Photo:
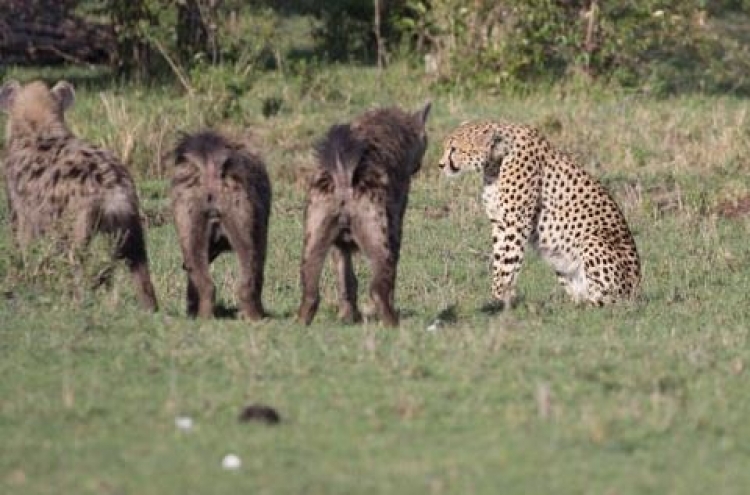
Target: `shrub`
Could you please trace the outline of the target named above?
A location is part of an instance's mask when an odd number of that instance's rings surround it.
[[[437,80],[451,84],[465,83],[499,87],[510,87],[531,82],[550,81],[576,74],[625,86],[640,86],[647,82],[649,88],[659,92],[687,89],[721,90],[731,85],[726,78],[740,76],[742,84],[733,86],[736,91],[747,87],[741,74],[747,71],[746,57],[739,57],[743,45],[721,30],[720,18],[711,16],[730,10],[748,11],[747,0],[724,0],[722,9],[711,3],[711,9],[689,0],[667,2],[656,0],[633,0],[618,2],[601,2],[597,0],[476,0],[470,4],[460,0],[407,0],[407,14],[396,23],[417,48],[425,50],[433,61]],[[742,68],[736,69],[739,60]]]

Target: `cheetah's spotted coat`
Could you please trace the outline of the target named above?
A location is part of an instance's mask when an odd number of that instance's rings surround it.
[[[439,166],[447,176],[454,176],[466,171],[475,170],[483,173],[483,203],[492,224],[493,248],[493,296],[507,306],[514,299],[517,276],[523,262],[526,245],[530,242],[555,270],[559,281],[573,300],[601,305],[630,298],[637,292],[641,278],[639,258],[634,240],[623,215],[614,200],[603,186],[575,163],[571,157],[557,150],[535,129],[527,126],[493,121],[464,123],[447,136]]]

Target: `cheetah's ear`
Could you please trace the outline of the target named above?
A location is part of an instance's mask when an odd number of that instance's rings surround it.
[[[416,120],[420,123],[423,128],[426,126],[426,122],[430,112],[432,103],[428,101],[423,108],[415,112],[414,116]]]
[[[61,105],[61,110],[64,111],[68,109],[72,105],[75,100],[75,91],[73,85],[67,82],[68,81],[61,80],[52,88],[51,92]]]
[[[17,94],[21,87],[20,83],[16,80],[11,80],[0,86],[0,110],[5,112],[9,112],[15,100]]]

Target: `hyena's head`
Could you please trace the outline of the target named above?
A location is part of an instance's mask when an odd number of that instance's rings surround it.
[[[353,121],[351,125],[355,135],[369,142],[397,162],[390,165],[400,168],[405,171],[411,176],[416,174],[421,168],[423,159],[428,143],[428,137],[426,126],[432,103],[428,102],[420,109],[412,113],[404,111],[397,107],[380,108],[368,111]]]
[[[60,81],[50,89],[43,81],[34,81],[22,86],[18,81],[12,80],[0,86],[0,111],[8,115],[7,126],[7,139],[10,140],[17,136],[38,134],[53,131],[66,131],[64,112],[73,104],[75,97],[74,87],[66,81]]]

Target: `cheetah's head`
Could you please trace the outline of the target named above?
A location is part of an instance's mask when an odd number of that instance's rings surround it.
[[[497,163],[503,159],[508,152],[506,144],[492,122],[479,122],[463,123],[444,139],[443,154],[437,166],[449,177],[455,177],[467,171],[474,171],[481,172],[487,169],[489,165]]]

